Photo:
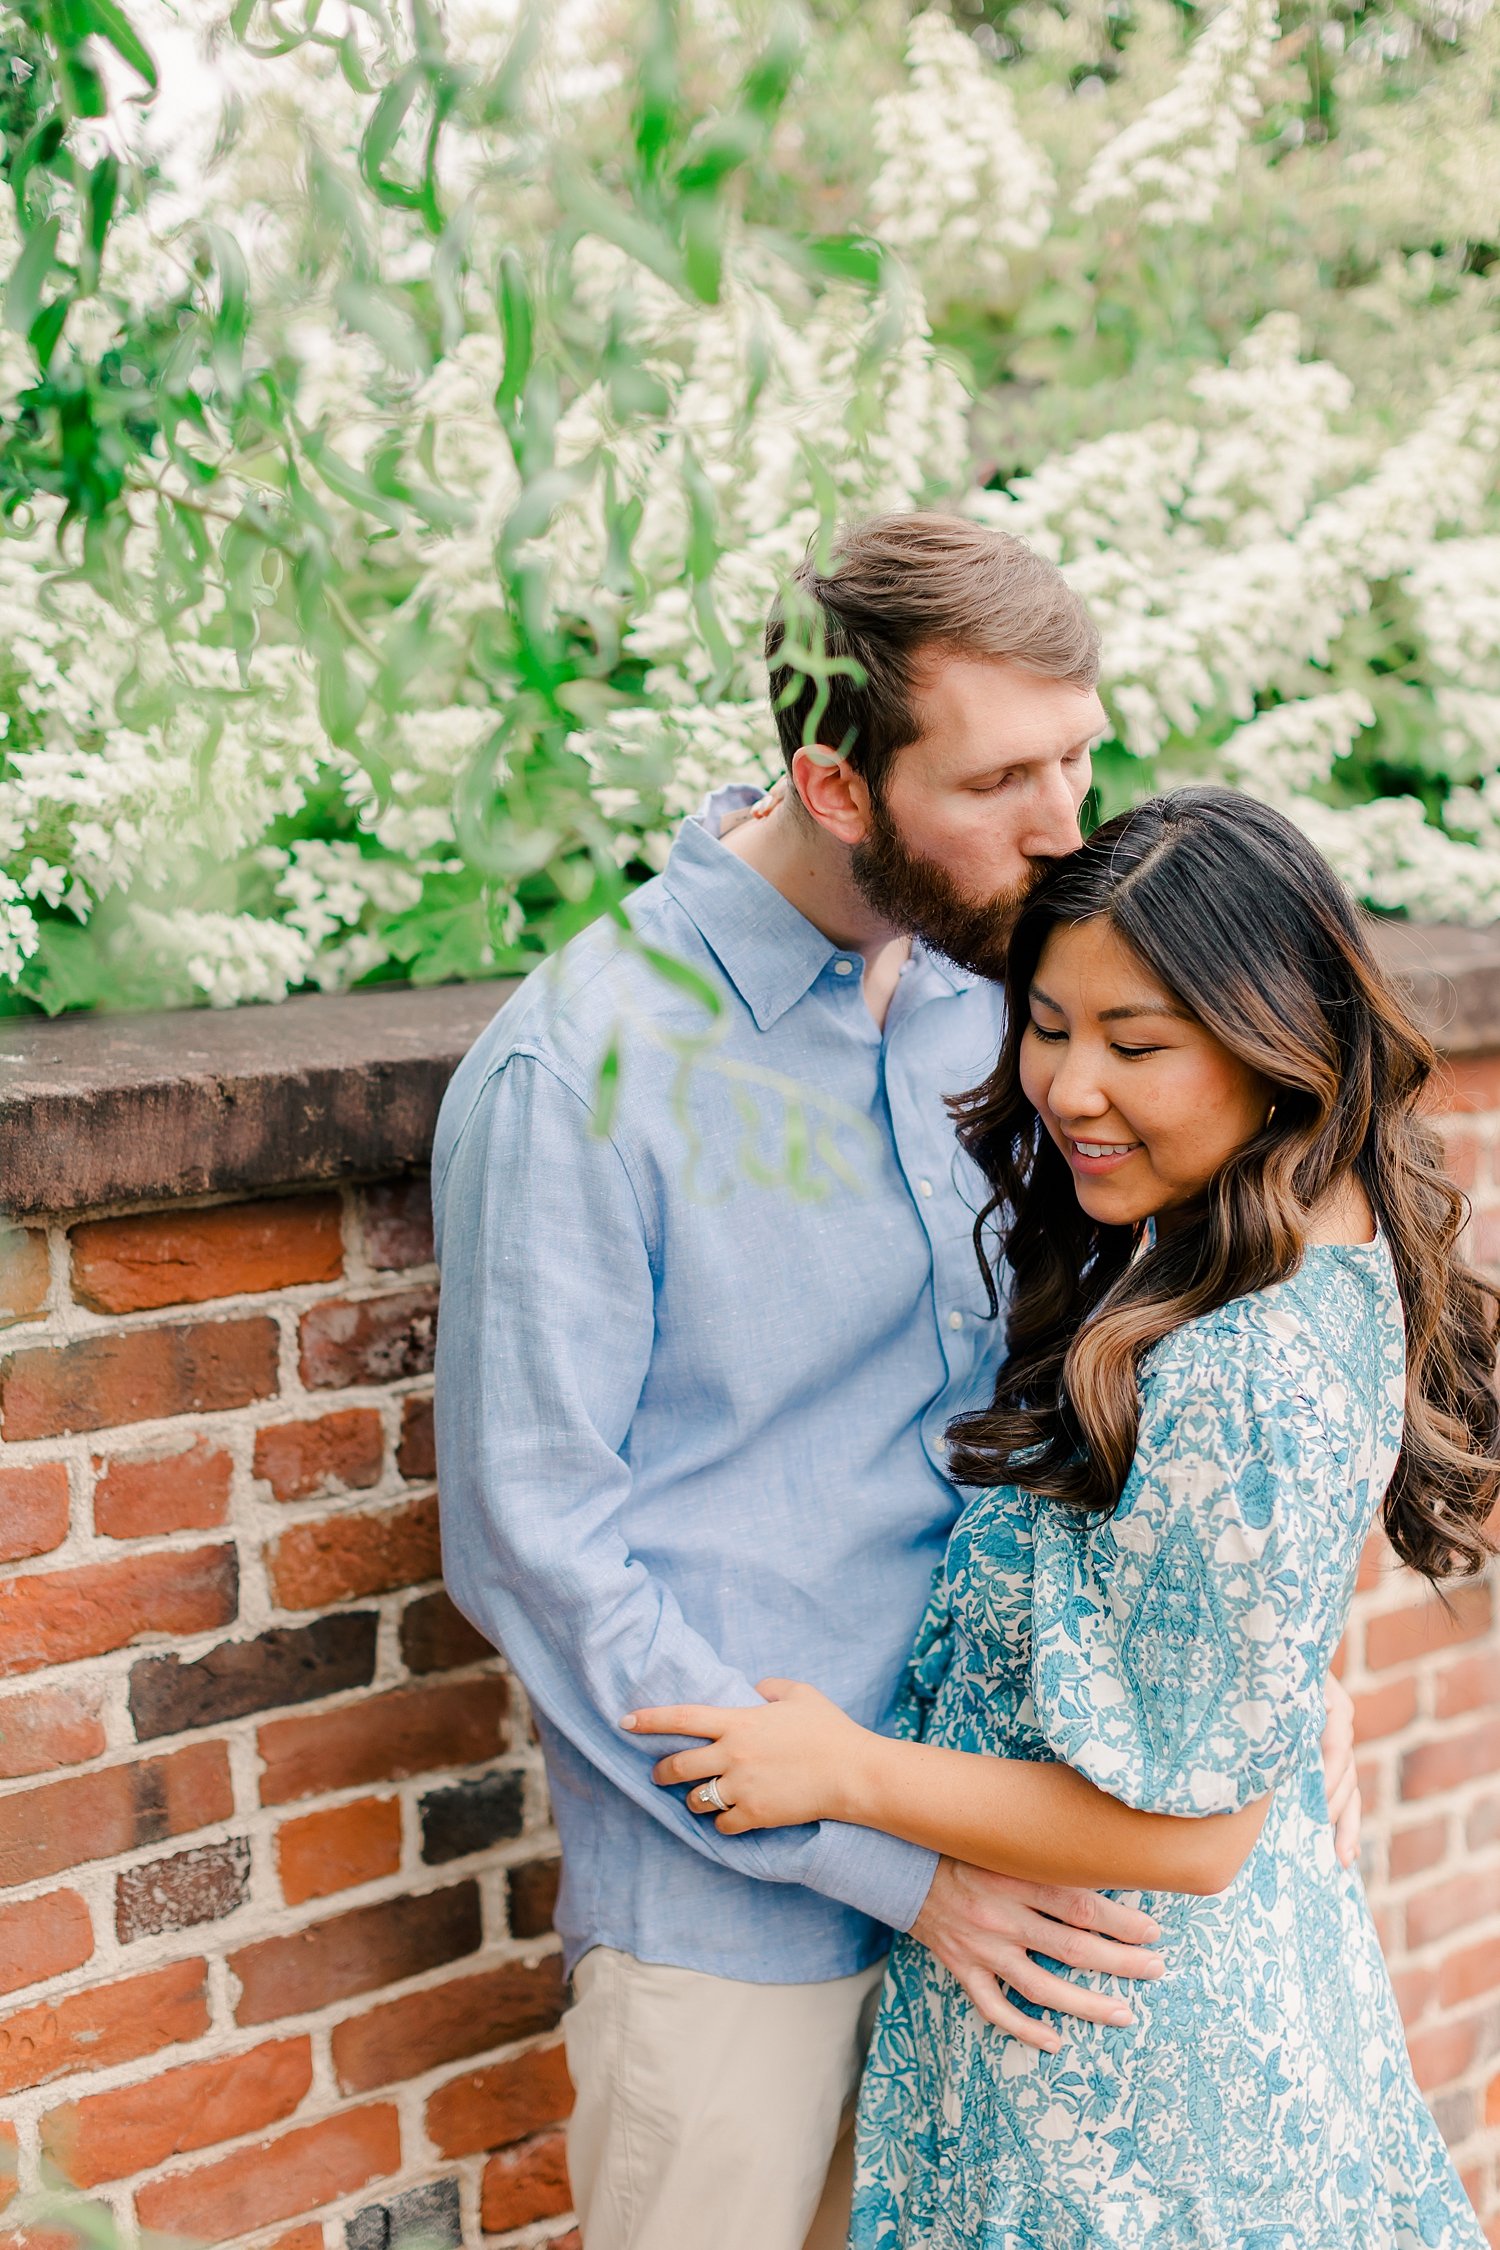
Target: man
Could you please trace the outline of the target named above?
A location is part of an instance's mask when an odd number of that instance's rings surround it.
[[[633,1706],[749,1702],[767,1674],[811,1679],[868,1725],[885,1722],[959,1499],[944,1475],[944,1426],[991,1390],[1002,1334],[988,1310],[971,1234],[983,1184],[957,1148],[942,1099],[978,1081],[998,1049],[1003,930],[1038,861],[1076,848],[1093,741],[1104,727],[1092,624],[1056,569],[1016,541],[953,518],[877,518],[842,535],[829,573],[804,565],[791,626],[836,665],[823,690],[789,658],[787,619],[773,615],[767,647],[789,782],[758,818],[726,822],[755,792],[721,790],[631,907],[638,950],[598,925],[508,1005],[456,1074],[440,1119],[433,1172],[443,1270],[437,1418],[446,1574],[456,1602],[507,1653],[535,1708],[565,1854],[558,1920],[577,1997],[564,2026],[578,2098],[568,2151],[586,2250],[786,2250],[843,2242],[847,2165],[831,2163],[854,2089],[890,1929],[912,1929],[1001,2031],[1034,2042],[1049,2032],[1009,1995],[1061,2013],[1128,2022],[1117,1997],[1056,1975],[1036,1957],[1128,1977],[1161,1973],[1147,1919],[1090,1893],[1044,1893],[839,1824],[726,1839],[649,1778],[663,1745],[634,1742],[618,1723]],[[710,1035],[701,999],[642,957],[647,948],[685,963],[719,995]]]

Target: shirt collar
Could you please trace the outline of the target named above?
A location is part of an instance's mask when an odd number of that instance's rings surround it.
[[[740,802],[754,802],[761,792],[738,787],[713,793],[699,813],[682,822],[662,879],[667,890],[692,920],[763,1032],[804,996],[838,949],[761,876],[716,840],[720,820]]]
[[[800,913],[776,888],[717,841],[722,820],[733,810],[758,801],[763,791],[751,785],[733,784],[713,792],[679,830],[663,875],[664,886],[693,922],[763,1032],[803,998],[839,949]],[[953,994],[965,993],[978,979],[914,939],[909,975],[935,978]]]

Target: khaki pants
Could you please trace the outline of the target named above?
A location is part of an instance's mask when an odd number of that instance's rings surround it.
[[[852,2115],[858,2080],[878,2001],[883,1965],[826,1984],[760,1985],[640,1962],[618,1951],[596,1946],[574,1971],[575,2001],[562,2022],[568,2063],[578,2097],[568,2131],[568,2162],[584,2250],[844,2250],[852,2182]]]

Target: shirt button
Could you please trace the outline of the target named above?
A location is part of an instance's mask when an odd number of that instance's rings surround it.
[[[956,1309],[949,1312],[947,1319],[950,1330],[958,1331],[964,1327],[964,1316],[962,1312]]]
[[[925,1197],[931,1197],[933,1193],[933,1187],[930,1180],[923,1178],[918,1181],[919,1192]]]
[[[834,968],[837,975],[846,977],[853,973],[853,964],[850,960],[841,958],[835,961]]]

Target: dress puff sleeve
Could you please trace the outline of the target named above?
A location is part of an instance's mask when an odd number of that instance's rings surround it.
[[[1138,1809],[1187,1817],[1233,1811],[1269,1792],[1315,1754],[1324,1722],[1326,1671],[1345,1619],[1364,1518],[1314,1395],[1315,1376],[1259,1336],[1204,1323],[1169,1338],[1144,1380],[1137,1456],[1115,1514],[1085,1516],[1055,1502],[1036,1499],[1031,1688],[1040,1730],[1057,1756],[1112,1796]]]

